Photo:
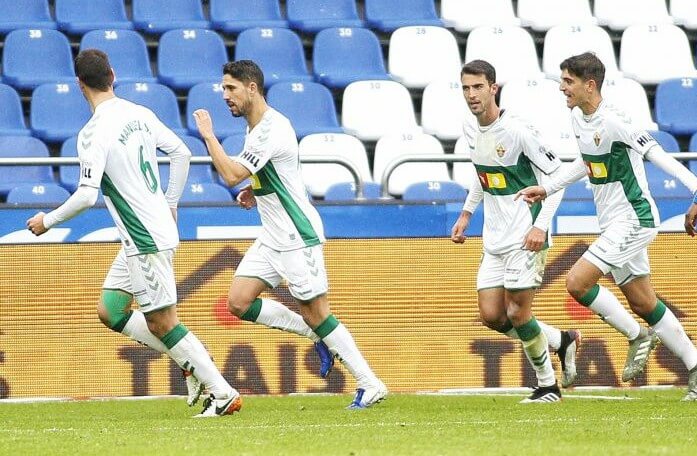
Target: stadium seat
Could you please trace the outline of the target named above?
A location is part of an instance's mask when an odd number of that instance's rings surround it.
[[[583,178],[568,186],[564,191],[563,199],[566,201],[572,200],[579,201],[579,200],[586,201],[593,201],[593,192],[592,192],[589,180],[587,177],[583,177]]]
[[[647,131],[661,146],[666,152],[671,153],[675,153],[680,152],[680,147],[678,142],[676,138],[671,134],[665,131],[657,130],[653,131]]]
[[[464,187],[457,183],[452,181],[428,181],[413,183],[406,188],[401,198],[405,201],[425,201],[436,202],[457,201],[464,202],[467,195],[467,191]]]
[[[400,27],[417,25],[424,26],[443,26],[443,24],[436,14],[434,0],[365,0],[365,18],[370,28],[376,29],[382,32],[391,32]]]
[[[342,183],[332,184],[326,191],[324,197],[324,201],[349,201],[356,200],[356,187],[354,182],[343,182]],[[363,198],[368,200],[375,199],[382,199],[380,184],[372,182],[363,182]]]
[[[695,152],[697,152],[697,133],[696,133],[692,135],[688,146],[688,151]]]
[[[367,154],[363,143],[355,137],[345,134],[314,134],[306,136],[299,142],[299,152],[300,158],[316,155],[334,155],[347,159],[356,166],[364,182],[372,182],[372,177],[370,171]],[[328,188],[337,183],[346,182],[354,182],[353,176],[344,166],[337,164],[318,164],[302,163],[302,169],[304,182],[310,194],[314,197],[320,197],[324,196]]]
[[[542,63],[543,71],[549,77],[559,81],[561,72],[559,66],[562,61],[571,56],[580,54],[589,51],[594,52],[606,67],[606,74],[613,74],[619,71],[612,41],[609,33],[598,25],[585,25],[558,25],[551,28],[545,34]]]
[[[620,68],[625,77],[630,77],[643,84],[657,84],[666,79],[675,78],[686,78],[697,77],[690,46],[687,36],[683,30],[673,24],[655,25],[638,24],[627,27],[623,32],[620,48]]]
[[[227,105],[224,101],[221,85],[218,83],[201,83],[192,87],[188,93],[186,105],[186,121],[189,134],[198,137],[200,136],[193,117],[193,112],[198,109],[205,109],[210,113],[216,134],[220,138],[224,138],[232,135],[246,132],[247,124],[244,117],[233,117]]]
[[[3,82],[23,90],[32,89],[44,83],[75,82],[75,76],[72,55],[69,42],[66,36],[58,31],[49,29],[23,30],[11,31],[5,39],[2,59],[3,77]]]
[[[281,82],[273,85],[267,93],[267,100],[270,105],[289,118],[299,138],[314,133],[342,133],[343,129],[339,125],[336,114],[336,110],[331,92],[323,85],[313,82]]]
[[[477,179],[473,164],[470,162],[455,162],[453,165],[453,180],[461,185],[467,190],[471,189],[474,179]],[[471,151],[466,136],[461,136],[456,142],[454,149],[454,154],[460,156],[467,158],[471,158]]]
[[[30,131],[26,127],[20,98],[15,89],[10,86],[4,84],[0,84],[0,106],[3,106],[0,110],[0,135],[9,135],[14,136],[29,135]]]
[[[633,123],[638,126],[647,130],[658,130],[657,124],[653,121],[646,91],[642,85],[635,80],[616,75],[610,75],[605,78],[601,91],[603,97],[607,102],[616,106],[632,117]]]
[[[670,0],[670,14],[673,18],[676,25],[679,25],[689,30],[697,30],[697,8],[695,8],[694,0]]]
[[[657,87],[655,98],[655,110],[656,120],[661,130],[666,131],[675,135],[691,135],[697,132],[697,79],[692,78],[685,78],[681,79],[672,79],[661,82]]]
[[[79,165],[62,165],[58,167],[59,174],[58,175],[60,185],[67,189],[71,193],[76,190],[79,182]],[[62,145],[60,151],[60,157],[64,157],[69,158],[78,156],[77,151],[77,134],[65,140]]]
[[[229,203],[233,201],[232,195],[225,187],[215,183],[209,182],[211,183],[187,183],[184,188],[180,201],[180,203]]]
[[[539,76],[540,71],[536,49],[532,37],[525,29],[513,26],[501,27],[490,27],[486,26],[476,28],[470,32],[467,40],[465,62],[469,62],[476,59],[483,59],[495,66],[498,84],[504,84],[508,81],[515,78],[533,78]]]
[[[521,79],[510,80],[501,90],[500,106],[519,116],[539,130],[543,137],[560,158],[576,158],[579,152],[572,128],[570,111],[566,104],[564,95],[560,92],[558,83],[543,77],[525,80]],[[535,105],[535,110],[529,107]]]
[[[344,92],[342,106],[342,125],[347,133],[352,134],[363,140],[375,141],[385,134],[395,132],[421,131],[417,124],[411,97],[407,89],[399,83],[394,81],[357,81],[348,85]]]
[[[55,183],[51,167],[46,165],[41,165],[37,166],[0,166],[0,196],[6,196],[15,186],[26,183],[35,184]],[[45,158],[49,158],[49,151],[45,144],[37,138],[29,136],[0,136],[0,158],[13,158],[22,157]]]
[[[189,170],[187,183],[210,183],[215,182],[215,180],[211,165],[205,164],[191,164]],[[205,144],[199,138],[188,135],[180,135],[180,137],[187,146],[194,157],[207,157],[208,153]],[[161,181],[161,187],[166,190],[169,180],[169,164],[165,163],[158,164]],[[160,152],[161,156],[166,156],[166,154]]]
[[[83,36],[80,43],[80,50],[91,48],[99,49],[107,53],[111,65],[114,70],[116,78],[115,84],[132,83],[138,82],[153,83],[157,82],[152,71],[145,41],[138,32],[130,30],[93,30]]]
[[[199,29],[192,30],[171,30],[164,33],[160,39],[157,58],[159,77],[160,82],[167,85],[176,90],[187,89],[199,83],[220,81],[222,77],[222,67],[228,60],[227,52],[222,38],[214,31]]]
[[[69,34],[83,34],[89,31],[99,29],[132,29],[133,25],[127,18],[123,0],[102,0],[96,1],[74,0],[55,0],[55,9],[56,21],[59,29]]]
[[[477,0],[441,0],[441,18],[447,27],[452,27],[459,32],[466,33],[480,26],[520,26],[520,21],[515,15],[511,0],[488,0],[484,2]]]
[[[421,110],[421,122],[424,133],[432,134],[443,140],[457,140],[463,133],[463,125],[466,121],[472,125],[476,125],[476,120],[466,103],[462,93],[462,85],[457,77],[451,81],[434,81],[427,85],[423,92]]]
[[[61,204],[70,197],[70,193],[65,189],[57,184],[49,183],[38,184],[30,183],[28,184],[22,184],[15,187],[8,193],[6,202],[15,206],[25,204],[44,204],[52,206],[56,206]]]
[[[153,111],[163,123],[177,134],[182,135],[187,132],[182,125],[180,111],[175,93],[169,87],[156,83],[131,83],[129,84],[121,84],[114,89],[115,94],[120,97],[146,107]]]
[[[692,197],[692,193],[676,178],[668,174],[651,162],[644,162],[645,169],[651,195],[656,198],[684,198],[688,200]]]
[[[251,59],[255,61],[261,68],[264,74],[265,86],[268,87],[278,82],[294,82],[311,81],[312,79],[307,69],[304,52],[301,40],[292,30],[280,28],[271,28],[267,29],[255,28],[246,30],[238,35],[235,50],[235,60]]]
[[[0,16],[0,35],[6,34],[14,30],[25,29],[54,29],[58,27],[51,17],[49,9],[49,4],[48,0],[0,0],[0,9],[3,13]]]
[[[599,25],[606,26],[615,31],[621,31],[632,25],[641,24],[673,24],[673,19],[668,13],[665,0],[594,0],[594,15],[598,21]]]
[[[223,140],[222,145],[223,148],[227,154],[227,155],[232,156],[238,155],[243,151],[246,135],[245,133],[239,133],[227,137]]]
[[[461,67],[461,61],[458,44],[455,38],[449,30],[443,27],[423,26],[400,27],[392,33],[389,43],[388,69],[392,78],[409,88],[423,88],[431,82],[437,80],[450,80],[459,78]]]
[[[373,178],[375,182],[381,183],[385,169],[389,163],[398,158],[418,154],[440,155],[445,156],[441,143],[433,136],[421,133],[410,133],[406,134],[390,134],[382,136],[377,142],[375,149],[373,171]],[[446,162],[431,163],[425,162],[411,162],[398,166],[392,173],[388,182],[388,192],[395,196],[402,195],[407,187],[413,183],[427,181],[449,181],[450,179]]]
[[[352,82],[360,80],[379,80],[390,79],[385,69],[383,54],[379,40],[373,32],[367,29],[359,28],[330,28],[321,31],[315,36],[313,48],[313,56],[312,60],[315,78],[323,84],[331,88],[344,88]]]
[[[256,27],[265,28],[284,28],[288,27],[288,22],[282,18],[278,0],[210,0],[210,12],[212,27],[223,32],[237,34],[247,29]]]
[[[31,129],[34,135],[48,142],[61,142],[70,137],[78,134],[79,130],[88,122],[92,115],[88,102],[84,98],[77,84],[73,82],[62,84],[44,84],[34,89],[31,99],[30,114]]]
[[[200,0],[132,0],[132,5],[133,23],[136,29],[148,33],[158,34],[177,29],[204,29],[209,28],[210,24],[205,18]]]
[[[557,0],[518,0],[517,7],[517,15],[521,22],[522,26],[529,27],[536,31],[546,31],[555,26],[564,24],[587,25],[593,25],[597,23],[596,19],[592,14],[589,2],[588,0],[568,0],[561,2]]]
[[[364,22],[359,19],[356,6],[355,0],[335,0],[328,2],[325,0],[287,0],[286,4],[288,21],[291,27],[306,33],[316,33],[324,29],[335,27],[349,28],[362,27]]]

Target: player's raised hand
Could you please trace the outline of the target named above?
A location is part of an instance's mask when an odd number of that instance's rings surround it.
[[[44,212],[39,212],[31,218],[27,220],[27,227],[31,232],[37,236],[41,235],[48,231],[43,222],[45,214]]]
[[[695,225],[697,221],[697,203],[692,203],[685,215],[685,222],[684,226],[686,231],[689,236],[694,237],[697,235],[697,231]]]
[[[453,226],[451,230],[451,241],[455,243],[461,244],[465,242],[466,236],[464,233],[467,228],[468,227],[471,215],[469,212],[463,211]]]
[[[546,233],[540,229],[533,226],[526,235],[523,248],[530,251],[537,252],[541,250],[546,240]]]
[[[523,189],[518,192],[515,196],[514,200],[518,200],[521,196],[525,202],[529,204],[532,204],[539,201],[544,200],[547,196],[546,190],[541,186],[531,186]]]
[[[197,128],[203,139],[211,138],[215,136],[213,127],[213,123],[210,115],[208,111],[204,109],[197,109],[192,114],[195,120]]]
[[[238,194],[236,198],[241,207],[248,210],[255,206],[256,206],[256,200],[250,185],[241,190]]]

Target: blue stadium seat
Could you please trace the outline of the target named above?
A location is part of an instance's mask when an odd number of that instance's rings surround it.
[[[293,82],[308,81],[312,79],[308,72],[303,48],[300,38],[292,30],[279,28],[256,28],[246,30],[239,34],[235,49],[235,60],[252,59],[261,67],[264,74],[265,86],[268,87],[278,82],[293,81]]]
[[[691,137],[688,148],[688,151],[695,152],[697,152],[697,133],[696,133],[691,136]]]
[[[210,15],[213,28],[224,32],[237,34],[247,29],[256,27],[267,28],[284,28],[288,27],[288,22],[282,18],[278,0],[210,0]]]
[[[343,129],[339,125],[332,95],[328,88],[318,83],[310,82],[282,82],[273,85],[268,91],[267,98],[268,104],[289,118],[299,138],[314,133],[343,133]]]
[[[79,182],[79,165],[64,165],[59,167],[59,181],[61,185],[72,193],[76,190]],[[77,157],[77,136],[72,136],[65,140],[62,145],[60,151],[60,157]]]
[[[13,205],[32,204],[44,204],[52,206],[61,204],[70,197],[70,193],[65,189],[57,184],[49,183],[30,183],[28,184],[22,184],[15,187],[8,193],[6,202]]]
[[[91,48],[99,49],[107,53],[111,65],[114,70],[116,78],[115,84],[139,82],[153,83],[157,81],[152,71],[145,41],[139,33],[131,30],[94,30],[85,34],[81,39],[80,50]]]
[[[30,30],[24,29],[10,32],[5,39],[2,62],[3,72],[3,81],[19,89],[32,89],[44,83],[75,82],[73,59],[69,42],[66,36],[57,30],[43,29]]]
[[[39,166],[0,166],[0,196],[4,196],[17,185],[28,183],[38,184],[43,183],[55,183],[51,167],[46,165]],[[39,139],[29,136],[0,136],[0,158],[11,158],[22,157],[45,158],[49,158],[49,151],[45,144]]]
[[[96,1],[74,0],[55,0],[55,9],[56,21],[60,30],[70,34],[83,34],[89,31],[99,29],[133,29],[132,23],[128,20],[123,0],[102,0]]]
[[[656,198],[684,198],[688,199],[692,197],[692,193],[676,178],[666,173],[651,162],[645,162],[645,169],[651,195]]]
[[[464,201],[467,195],[467,191],[464,187],[457,183],[452,181],[429,181],[427,182],[420,182],[409,185],[405,190],[402,196],[402,200],[409,201]]]
[[[209,22],[204,18],[201,0],[132,0],[132,5],[133,23],[136,29],[148,33],[158,34],[177,29],[204,29],[209,28]]]
[[[197,183],[210,183],[215,181],[211,165],[205,164],[191,164],[189,170],[187,181],[188,184]],[[183,142],[187,145],[193,156],[209,156],[205,144],[199,138],[184,134],[179,135]],[[169,169],[170,165],[166,163],[158,164],[161,181],[160,181],[162,189],[166,190],[169,180]],[[167,156],[162,153],[161,156]]]
[[[30,123],[34,135],[48,142],[61,142],[73,135],[77,135],[79,131],[93,115],[76,82],[57,84],[42,84],[32,92],[30,111]]]
[[[328,2],[325,0],[287,0],[286,2],[288,21],[291,27],[307,33],[316,33],[324,29],[334,27],[363,27],[363,21],[359,19],[356,6],[355,0],[335,0]]]
[[[356,200],[356,192],[355,183],[351,182],[345,182],[331,185],[326,191],[324,198],[325,201],[339,201]],[[381,199],[381,191],[380,184],[372,182],[364,182],[363,190],[364,192],[364,198],[369,199]]]
[[[433,0],[365,0],[365,16],[370,28],[373,28],[383,32],[391,32],[400,27],[407,26],[422,25],[443,26],[443,22],[437,16]]]
[[[196,85],[190,89],[187,99],[186,112],[186,121],[189,134],[200,137],[193,116],[193,112],[198,109],[205,109],[210,113],[216,134],[220,139],[232,135],[246,132],[247,124],[244,117],[233,117],[227,105],[223,99],[221,87],[219,83],[202,83]]]
[[[567,187],[564,192],[563,198],[565,201],[572,200],[577,200],[593,201],[593,195],[588,178],[584,177]]]
[[[666,152],[673,153],[680,152],[680,147],[678,142],[676,138],[671,134],[667,132],[659,130],[653,130],[648,132],[661,146]]]
[[[0,11],[2,11],[2,15],[0,15],[0,34],[5,34],[17,29],[54,29],[58,26],[51,18],[49,9],[48,0],[0,0]]]
[[[145,83],[132,83],[130,84],[121,84],[114,89],[115,94],[120,97],[151,109],[165,125],[181,136],[187,132],[182,125],[180,111],[175,93],[169,87],[156,83],[151,84]]]
[[[30,131],[26,127],[20,99],[16,91],[11,87],[4,84],[0,84],[0,105],[3,109],[0,109],[0,135],[12,135],[16,136],[23,135],[29,135]]]
[[[655,102],[655,117],[660,129],[676,135],[691,135],[697,132],[697,78],[683,78],[679,79],[672,79],[664,81],[658,84],[656,91]]]
[[[184,189],[180,202],[187,203],[228,203],[233,201],[231,193],[225,187],[215,183],[210,182],[208,183],[187,183]]]
[[[163,34],[160,40],[158,48],[158,69],[160,82],[169,86],[174,89],[188,89],[198,83],[220,81],[222,77],[222,67],[228,60],[227,50],[222,39],[216,32],[202,29],[194,29],[192,30],[171,30]]]
[[[243,149],[246,136],[245,132],[226,137],[222,143],[223,148],[227,154],[227,155],[232,156],[238,155]]]
[[[360,80],[381,80],[390,79],[386,71],[381,47],[377,37],[371,30],[359,28],[331,28],[320,31],[315,37],[313,51],[313,69],[315,77],[319,82],[332,88],[344,88],[352,82]]]

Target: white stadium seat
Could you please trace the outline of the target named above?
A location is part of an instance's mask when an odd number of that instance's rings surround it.
[[[673,24],[673,19],[668,13],[665,0],[594,0],[594,16],[597,18],[599,25],[606,26],[613,30],[622,31],[631,25],[640,24]]]
[[[562,61],[571,56],[590,51],[596,54],[604,64],[607,72],[615,73],[619,71],[611,38],[607,31],[597,25],[559,25],[552,28],[545,34],[542,64],[544,73],[549,77],[559,80],[561,72],[559,66]]]
[[[689,30],[697,30],[697,6],[694,0],[670,0],[670,13],[676,24],[684,27]]]
[[[468,122],[476,126],[476,120],[469,110],[464,98],[461,83],[457,81],[436,81],[429,84],[425,89],[422,96],[421,119],[421,124],[425,133],[432,134],[443,140],[455,140],[463,134],[463,122]]]
[[[453,165],[453,180],[463,186],[468,190],[471,189],[473,183],[473,179],[478,179],[475,176],[474,165],[470,162],[455,162]],[[454,152],[455,155],[460,155],[464,157],[471,158],[471,150],[466,136],[461,136],[457,141],[455,145]]]
[[[530,27],[534,30],[539,31],[545,31],[555,26],[562,25],[593,25],[597,23],[596,19],[592,14],[588,0],[567,0],[563,1],[555,0],[518,0],[517,11],[522,26]]]
[[[520,21],[515,15],[511,0],[489,0],[485,1],[475,0],[441,0],[441,18],[447,27],[452,27],[459,32],[468,32],[480,26],[490,26],[494,25],[499,26],[520,26]]]
[[[606,75],[605,80],[601,89],[602,97],[609,103],[615,105],[631,117],[634,124],[638,125],[647,130],[658,130],[657,124],[653,121],[651,111],[646,92],[643,86],[635,80],[626,78],[619,75]]]

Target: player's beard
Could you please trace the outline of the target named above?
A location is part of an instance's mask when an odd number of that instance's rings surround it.
[[[241,105],[235,105],[237,108],[237,113],[234,112],[231,107],[230,111],[234,118],[235,117],[241,117],[246,116],[250,102],[249,100],[245,100],[243,104]]]

